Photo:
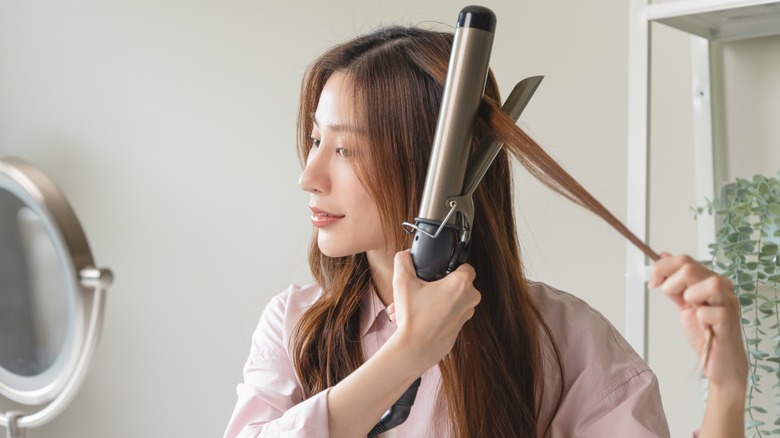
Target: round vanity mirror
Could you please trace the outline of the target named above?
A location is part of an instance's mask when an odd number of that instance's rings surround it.
[[[0,425],[7,427],[10,437],[22,437],[25,429],[41,425],[60,413],[75,394],[82,382],[98,341],[102,321],[105,290],[113,279],[110,270],[96,268],[84,233],[74,213],[61,191],[45,174],[30,164],[16,158],[0,158],[0,395],[21,406],[35,407],[32,413],[23,408],[0,413]]]

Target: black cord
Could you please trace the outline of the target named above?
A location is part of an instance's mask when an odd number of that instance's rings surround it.
[[[389,408],[372,430],[368,433],[367,438],[373,438],[401,424],[407,419],[414,401],[416,397],[417,391],[421,382],[421,378],[417,378],[412,384],[393,406]]]

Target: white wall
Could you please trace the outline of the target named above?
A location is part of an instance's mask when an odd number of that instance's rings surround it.
[[[728,181],[737,178],[750,178],[757,173],[776,177],[780,166],[780,127],[777,120],[780,115],[780,89],[777,85],[780,74],[780,37],[775,36],[753,40],[728,42],[720,45],[719,49],[721,53],[720,62],[723,73],[723,82],[722,91],[725,111],[722,117],[724,123],[723,142],[725,146],[727,167],[725,177]]]
[[[306,65],[326,47],[381,24],[437,22],[452,26],[462,5],[444,1],[306,1],[269,4],[241,1],[58,1],[14,2],[0,0],[0,154],[15,155],[37,164],[61,185],[81,219],[98,262],[114,269],[117,281],[109,292],[105,331],[91,374],[68,412],[30,435],[38,437],[220,436],[231,412],[251,333],[265,303],[290,283],[307,281],[306,250],[309,232],[305,195],[297,189],[298,165],[294,147],[294,121],[300,79]],[[499,17],[492,63],[505,94],[521,78],[542,73],[547,76],[521,122],[566,168],[622,219],[625,215],[625,165],[628,5],[623,2],[569,2],[565,14],[558,3],[530,0],[525,2],[484,1]],[[521,232],[526,264],[531,276],[575,293],[603,312],[621,330],[624,324],[624,240],[594,216],[568,204],[521,173],[517,177]],[[660,380],[675,382],[663,387],[674,436],[686,436],[698,414],[697,407],[673,402],[698,397],[675,389],[679,382],[695,382],[692,359],[679,366],[677,353],[660,348],[650,356],[661,358]],[[688,250],[675,244],[692,232],[692,222],[658,231],[657,249]],[[681,74],[687,81],[686,47],[671,35],[665,53],[673,58],[669,74]],[[670,103],[670,135],[685,135],[687,110]],[[664,208],[690,221],[687,207],[695,203],[672,193]],[[672,339],[677,325],[667,324]]]

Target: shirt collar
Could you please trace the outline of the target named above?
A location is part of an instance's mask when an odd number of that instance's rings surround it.
[[[386,308],[373,287],[369,287],[365,291],[361,300],[361,324],[360,322],[361,338],[365,336],[370,329],[375,323],[377,319],[381,314],[385,317],[389,317]]]

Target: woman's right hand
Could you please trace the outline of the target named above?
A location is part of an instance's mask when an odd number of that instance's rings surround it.
[[[482,295],[473,285],[476,274],[472,266],[465,263],[440,280],[429,282],[417,278],[410,251],[406,250],[396,254],[394,262],[393,289],[394,303],[394,318],[398,327],[397,335],[402,337],[403,343],[409,349],[410,357],[418,363],[421,373],[436,364],[450,352],[462,327],[473,315]]]

